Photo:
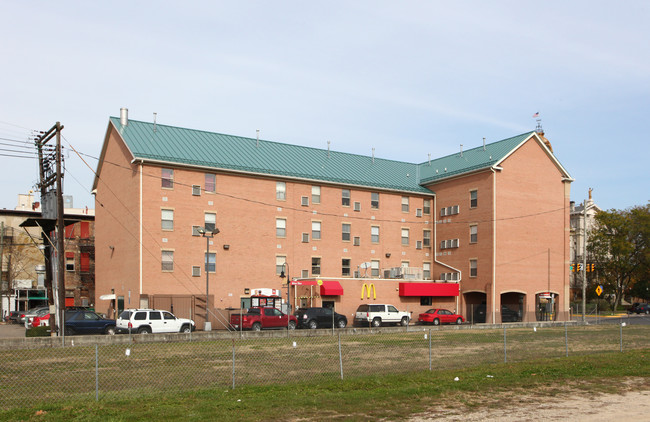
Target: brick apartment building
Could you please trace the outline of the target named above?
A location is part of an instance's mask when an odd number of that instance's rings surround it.
[[[205,320],[206,266],[209,271],[209,317],[214,328],[223,326],[223,310],[249,304],[251,294],[262,288],[280,290],[286,299],[286,280],[279,277],[285,271],[291,279],[290,299],[292,306],[332,306],[349,318],[361,302],[391,303],[416,314],[436,305],[455,310],[471,319],[482,305],[488,322],[500,322],[502,305],[518,312],[522,320],[565,319],[569,306],[569,195],[571,178],[554,155],[543,133],[530,132],[438,159],[408,163],[130,120],[124,108],[120,117],[109,120],[94,185],[96,201],[96,296],[115,295],[117,308],[156,306],[170,309],[182,316],[193,316],[200,328]],[[200,227],[220,230],[210,240],[200,235]],[[110,303],[97,301],[98,311],[105,311]]]

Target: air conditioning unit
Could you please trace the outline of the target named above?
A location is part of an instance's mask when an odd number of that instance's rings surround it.
[[[416,249],[422,249],[422,241],[418,240],[417,242],[416,240]]]
[[[360,237],[356,236],[353,239],[353,245],[356,246],[360,246]]]
[[[440,212],[440,216],[442,217],[446,216],[446,208],[441,208]]]
[[[358,271],[354,271],[354,278],[358,278],[362,277],[360,275],[360,271],[356,270]]]
[[[361,211],[361,203],[359,202],[354,202],[354,211],[359,212]]]
[[[422,209],[418,208],[417,210],[416,208],[416,217],[422,217]]]
[[[306,196],[302,196],[301,199],[301,205],[304,206],[309,206],[309,198]]]
[[[196,196],[200,196],[201,194],[201,187],[198,185],[193,185],[192,188],[192,195]]]
[[[402,267],[392,267],[390,270],[390,277],[388,278],[394,279],[398,278],[402,278]]]
[[[309,241],[309,234],[307,233],[302,233],[302,242],[304,243],[308,243]]]
[[[382,278],[388,279],[392,278],[391,275],[391,270],[384,270],[384,277]]]

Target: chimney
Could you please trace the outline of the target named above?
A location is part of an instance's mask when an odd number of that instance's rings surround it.
[[[122,126],[127,126],[128,124],[128,109],[126,108],[121,108],[120,111],[120,122]]]

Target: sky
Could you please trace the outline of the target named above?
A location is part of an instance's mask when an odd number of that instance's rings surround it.
[[[601,209],[621,209],[649,203],[650,191],[648,124],[650,106],[650,3],[646,1],[439,1],[235,1],[114,1],[0,1],[0,208],[15,209],[19,193],[38,192],[38,163],[33,152],[32,130],[48,130],[58,121],[62,123],[65,165],[64,194],[73,196],[74,208],[95,207],[91,186],[110,116],[119,116],[120,108],[127,107],[131,119],[156,123],[255,138],[258,128],[261,139],[326,149],[329,141],[333,150],[370,156],[374,147],[376,157],[416,163],[465,150],[535,129],[538,117],[559,161],[572,176],[571,199],[580,204],[593,187],[593,199]]]

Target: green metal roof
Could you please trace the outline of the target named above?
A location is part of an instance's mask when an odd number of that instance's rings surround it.
[[[495,165],[514,150],[518,146],[536,132],[532,131],[523,134],[485,145],[485,150],[482,146],[462,152],[462,157],[460,152],[420,164],[420,176],[422,185],[457,175],[491,167]]]

